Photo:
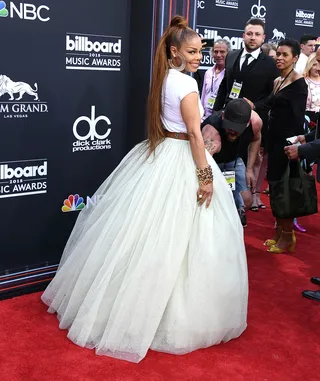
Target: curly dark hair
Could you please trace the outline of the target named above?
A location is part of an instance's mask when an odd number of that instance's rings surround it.
[[[287,46],[291,48],[292,55],[295,57],[300,55],[301,50],[300,45],[298,41],[294,39],[287,38],[282,40],[278,43],[278,48],[281,46]]]

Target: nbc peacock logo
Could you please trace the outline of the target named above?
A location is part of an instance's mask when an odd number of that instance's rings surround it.
[[[85,206],[84,199],[77,194],[73,195],[71,193],[68,198],[64,200],[62,208],[62,212],[66,212],[81,211]]]
[[[7,17],[8,15],[8,10],[6,8],[6,3],[4,1],[0,1],[0,17]]]

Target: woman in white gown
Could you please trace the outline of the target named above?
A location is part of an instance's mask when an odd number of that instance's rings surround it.
[[[49,313],[57,313],[61,329],[69,329],[68,338],[81,347],[95,348],[96,353],[135,362],[141,361],[149,349],[175,354],[182,354],[230,340],[239,336],[246,328],[248,290],[247,267],[242,228],[229,187],[215,162],[205,149],[200,130],[201,107],[196,80],[184,73],[197,71],[201,58],[201,41],[196,32],[189,28],[182,17],[176,16],[164,34],[157,49],[149,100],[149,139],[133,148],[96,192],[101,201],[93,208],[85,208],[80,214],[66,246],[56,275],[43,294],[42,299],[49,307]]]

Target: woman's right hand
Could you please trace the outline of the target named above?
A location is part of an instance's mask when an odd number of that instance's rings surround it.
[[[197,199],[199,206],[202,206],[203,203],[206,202],[206,208],[208,208],[211,202],[212,197],[213,193],[213,183],[211,182],[210,184],[204,185],[200,185],[198,190],[197,193]]]

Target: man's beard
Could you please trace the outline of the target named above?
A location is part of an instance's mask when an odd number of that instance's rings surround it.
[[[252,48],[248,45],[245,43],[244,42],[245,47],[248,52],[252,52],[256,50],[262,46],[260,45],[254,48]]]
[[[232,143],[236,141],[238,138],[238,136],[236,135],[232,135],[228,134],[227,139],[228,141]]]

